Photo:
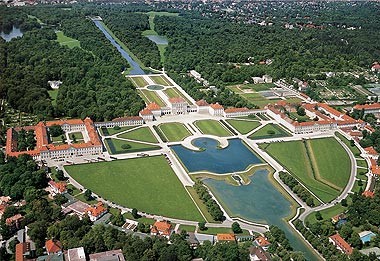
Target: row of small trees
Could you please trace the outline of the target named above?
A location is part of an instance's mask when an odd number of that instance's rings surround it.
[[[210,213],[214,220],[219,221],[223,221],[225,218],[223,214],[223,212],[220,207],[217,203],[212,197],[209,193],[207,188],[204,186],[202,181],[198,180],[197,180],[194,186],[199,198],[203,201],[206,206],[209,213]]]
[[[280,172],[279,175],[280,179],[299,197],[309,206],[311,207],[315,206],[314,200],[312,194],[308,191],[291,175],[285,172]]]

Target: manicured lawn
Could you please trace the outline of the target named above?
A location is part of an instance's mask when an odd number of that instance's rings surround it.
[[[237,130],[242,134],[246,134],[256,128],[260,126],[261,124],[260,122],[239,120],[231,119],[230,119],[225,120],[230,124]]]
[[[173,87],[171,88],[169,88],[163,91],[169,98],[177,97],[181,97],[185,99],[189,104],[192,104],[192,102],[185,97],[177,88]]]
[[[105,140],[105,145],[107,149],[110,154],[117,154],[128,153],[144,151],[155,150],[160,149],[160,147],[158,146],[151,145],[134,142],[121,140],[117,139],[107,138]],[[122,149],[122,145],[126,144],[130,146],[130,148],[126,149]]]
[[[131,80],[136,86],[137,87],[141,88],[147,86],[148,84],[148,82],[142,77],[130,77]]]
[[[281,127],[279,125],[270,123],[270,124],[265,125],[264,127],[255,132],[251,135],[248,137],[251,139],[259,139],[276,138],[292,136],[290,134]]]
[[[258,92],[259,91],[264,91],[271,90],[269,89],[274,87],[276,86],[272,83],[264,83],[262,84],[247,84],[242,86],[243,89],[252,89]]]
[[[338,196],[339,191],[316,179],[312,167],[311,163],[307,154],[306,148],[302,141],[292,141],[290,142],[281,142],[271,143],[267,146],[265,150],[273,157],[291,173],[301,182],[313,192],[317,196],[324,202],[328,202],[332,200]],[[327,154],[323,157],[329,161],[329,157],[334,158],[328,151]],[[323,177],[328,176],[327,174],[323,173]],[[340,163],[335,162],[337,167]]]
[[[87,201],[84,196],[84,193],[82,193],[74,197],[77,199],[88,204],[93,205],[91,204],[96,204],[97,202],[97,200],[93,199],[94,200]]]
[[[70,192],[70,193],[72,196],[76,196],[78,194],[82,192],[76,188],[71,184],[69,184],[68,183],[67,188]]]
[[[227,129],[223,127],[219,121],[213,120],[198,120],[200,121],[196,121],[194,124],[203,134],[207,134],[212,135],[223,137],[232,135]]]
[[[58,41],[60,45],[64,45],[69,47],[70,49],[75,47],[79,47],[80,49],[80,42],[77,40],[64,35],[65,34],[61,31],[57,31],[56,33],[57,37],[57,41]]]
[[[322,216],[323,220],[331,220],[331,218],[339,214],[344,212],[347,209],[340,204],[338,204],[330,208],[320,211],[320,212]],[[316,212],[313,212],[306,217],[305,221],[310,223],[311,224],[316,223],[317,221],[317,219],[315,217]]]
[[[360,190],[361,188],[364,192],[365,189],[365,185],[366,186],[365,182],[362,182],[362,186],[359,186],[359,181],[357,181],[359,180],[355,181],[355,183],[352,189],[352,192],[354,192],[358,193]]]
[[[195,226],[187,225],[182,225],[182,223],[179,227],[179,230],[182,230],[180,231],[185,230],[187,232],[195,232],[196,227]]]
[[[83,139],[83,135],[82,132],[74,132],[69,134],[71,140],[73,136],[74,135],[76,139],[77,140],[82,140]]]
[[[352,152],[355,156],[359,156],[361,153],[359,149],[355,146],[351,146],[351,142],[341,134],[339,132],[335,132],[335,134],[341,141],[347,145],[347,146]]]
[[[167,139],[167,140],[172,142],[175,141],[180,141],[191,135],[191,134],[184,124],[180,123],[164,123],[162,124],[161,124],[157,127],[160,129]]]
[[[126,132],[117,136],[117,137],[122,138],[148,142],[155,143],[159,143],[152,132],[149,127],[142,127],[140,128]]]
[[[51,99],[52,105],[56,106],[54,105],[56,105],[56,101],[58,93],[59,90],[57,89],[52,89],[54,90],[49,90],[48,93]]]
[[[106,199],[126,207],[132,208],[136,208],[140,211],[175,218],[198,221],[202,221],[203,219],[187,192],[167,162],[164,156],[158,156],[154,157],[141,158],[77,165],[65,166],[66,169],[74,179],[87,188]]]
[[[357,166],[363,167],[368,169],[368,166],[366,161],[364,160],[356,160]],[[362,171],[365,171],[363,168]]]
[[[148,218],[144,217],[141,217],[137,219],[134,218],[130,212],[127,212],[123,214],[124,217],[128,219],[135,220],[141,223],[146,224],[152,225],[156,222],[154,221],[156,220]]]
[[[339,190],[343,190],[349,180],[351,168],[351,163],[348,154],[335,138],[325,138],[321,139],[317,139],[309,140],[310,148],[311,148],[310,155],[315,166],[314,169],[315,170],[317,179],[322,181],[330,186],[338,188]]]
[[[120,129],[110,128],[108,128],[104,127],[100,128],[100,132],[105,136],[110,136],[124,131],[132,129],[137,127],[139,126],[128,126],[124,127],[120,127]]]
[[[170,86],[172,85],[168,79],[166,77],[162,75],[158,75],[156,76],[149,76],[156,84],[166,86]]]
[[[155,91],[151,91],[147,90],[143,89],[145,90],[138,90],[142,92],[142,93],[146,98],[149,102],[150,103],[154,102],[158,104],[160,107],[165,106],[165,104],[164,102]]]

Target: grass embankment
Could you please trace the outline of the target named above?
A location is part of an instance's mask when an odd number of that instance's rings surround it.
[[[202,221],[203,218],[183,186],[167,162],[164,156],[158,156],[154,157],[141,158],[77,165],[73,165],[65,167],[72,177],[85,187],[106,199],[126,207],[136,208],[140,211],[175,218],[198,221]]]
[[[213,135],[221,137],[231,136],[233,134],[223,126],[219,121],[213,120],[200,120],[193,123],[203,134]]]

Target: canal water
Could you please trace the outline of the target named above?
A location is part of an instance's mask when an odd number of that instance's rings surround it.
[[[258,157],[247,148],[240,139],[232,139],[228,140],[229,144],[225,149],[218,149],[218,141],[210,138],[197,138],[192,141],[194,146],[204,149],[203,151],[193,151],[181,145],[177,145],[171,146],[188,170],[190,172],[204,171],[205,170],[218,174],[230,173],[240,171],[244,171],[249,165],[262,163],[261,159]]]
[[[0,37],[4,39],[7,42],[11,41],[13,38],[22,37],[23,35],[23,34],[20,29],[14,26],[13,27],[11,31],[12,32],[6,33],[2,32],[0,33]]]
[[[137,62],[133,60],[131,56],[123,49],[107,31],[102,24],[101,21],[94,20],[95,25],[101,30],[106,37],[111,43],[112,45],[116,47],[119,52],[122,56],[122,57],[126,59],[132,68],[129,73],[129,75],[142,75],[146,74],[142,68],[141,70],[141,68]]]

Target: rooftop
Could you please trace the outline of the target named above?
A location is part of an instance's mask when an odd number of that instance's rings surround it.
[[[236,239],[234,234],[217,234],[217,240],[220,241],[235,241]]]
[[[338,233],[329,237],[338,247],[342,249],[343,252],[348,255],[352,254],[353,250],[353,249]]]

